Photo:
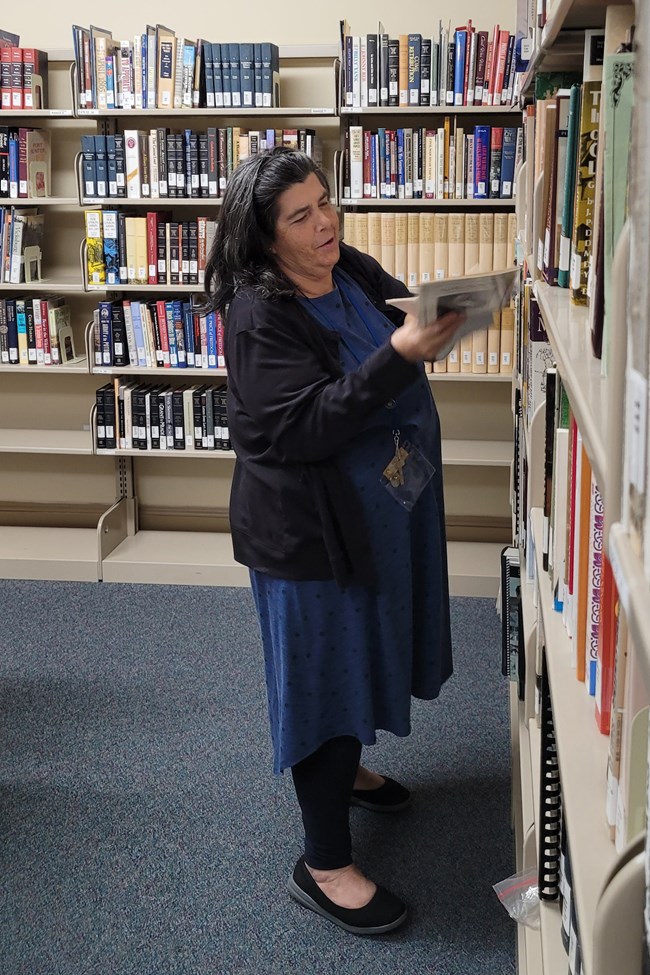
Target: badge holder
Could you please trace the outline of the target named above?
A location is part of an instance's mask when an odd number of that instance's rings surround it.
[[[435,473],[435,468],[414,445],[407,441],[400,444],[400,430],[394,431],[395,454],[383,472],[380,481],[397,502],[410,511]]]

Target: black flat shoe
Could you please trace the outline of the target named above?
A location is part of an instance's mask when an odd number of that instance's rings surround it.
[[[385,776],[385,782],[380,786],[374,789],[352,789],[351,804],[357,806],[377,812],[391,813],[398,812],[404,809],[410,804],[411,796],[410,791],[393,779]]]
[[[320,915],[350,933],[361,935],[371,935],[387,933],[395,929],[405,921],[407,916],[407,908],[401,900],[381,886],[377,886],[377,890],[368,904],[358,909],[349,909],[336,905],[321,891],[301,856],[288,883],[289,893],[298,903]]]

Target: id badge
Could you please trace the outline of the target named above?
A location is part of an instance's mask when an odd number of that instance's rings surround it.
[[[400,444],[398,431],[394,434],[395,446],[395,454],[384,470],[380,479],[381,483],[397,502],[410,511],[435,473],[435,468],[420,451],[417,447],[407,440]]]

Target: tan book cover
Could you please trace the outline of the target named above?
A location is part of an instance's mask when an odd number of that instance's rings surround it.
[[[435,253],[434,234],[435,214],[431,211],[425,211],[420,213],[419,217],[420,221],[420,256],[419,279],[420,283],[425,283],[434,280],[435,276]]]
[[[457,343],[449,353],[446,359],[447,367],[447,372],[452,373],[456,373],[460,372],[460,343]]]
[[[506,265],[508,268],[514,266],[515,262],[515,242],[517,231],[517,220],[515,211],[508,213],[507,236],[507,248]]]
[[[464,274],[473,274],[479,272],[479,242],[480,216],[478,212],[474,211],[465,212],[465,249]]]
[[[434,361],[432,365],[432,369],[433,373],[447,373],[447,358],[439,360]]]
[[[488,373],[488,337],[490,329],[483,329],[474,332],[471,336],[472,342],[472,372],[478,374]]]
[[[425,374],[430,374],[438,370],[434,370],[434,364],[429,361],[425,361],[423,364],[424,366],[424,370]]]
[[[409,212],[407,215],[407,259],[408,272],[407,287],[415,287],[419,282],[419,262],[420,244],[419,213]]]
[[[448,224],[449,246],[448,254],[449,256],[449,277],[458,277],[463,276],[465,267],[465,221],[463,213],[453,212],[449,214]]]
[[[435,268],[435,277],[437,280],[447,278],[449,274],[449,249],[448,226],[448,214],[435,212],[434,217],[434,246]]]
[[[501,316],[502,312],[497,311],[493,313],[493,320],[487,332],[487,373],[499,373],[500,369],[500,348],[501,326]]]
[[[364,253],[368,253],[369,243],[368,213],[361,213],[357,214],[356,229],[356,247]]]
[[[127,265],[127,284],[136,284],[136,227],[137,217],[127,216],[125,220],[126,251]]]
[[[349,246],[357,247],[356,237],[357,215],[356,213],[349,211],[345,211],[343,215],[343,239]]]
[[[484,212],[480,214],[479,221],[479,272],[487,272],[493,270],[494,230],[494,214],[490,212]]]
[[[399,106],[408,106],[408,35],[402,34],[399,37],[399,60],[398,64]]]
[[[376,210],[368,212],[368,254],[376,260],[381,263],[382,257],[382,216],[381,212]]]
[[[173,105],[175,81],[176,49],[176,37],[174,31],[157,24],[157,45],[158,59],[157,82],[157,108],[171,109]]]
[[[499,371],[502,373],[511,373],[513,369],[514,337],[514,309],[510,307],[503,309],[501,313],[500,361],[500,367]]]
[[[399,212],[395,214],[395,277],[400,281],[406,284],[408,273],[408,237],[407,214],[403,212]]]
[[[381,250],[382,254],[381,261],[384,270],[392,276],[395,276],[395,220],[396,214],[393,212],[385,212],[381,214]]]
[[[508,266],[507,257],[508,225],[508,213],[504,212],[498,212],[494,214],[493,257],[492,270],[505,270]]]
[[[473,370],[472,366],[473,358],[473,337],[471,333],[462,337],[460,341],[460,373],[471,373]]]

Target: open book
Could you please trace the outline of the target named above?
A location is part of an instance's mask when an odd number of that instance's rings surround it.
[[[508,306],[518,270],[514,268],[503,271],[488,272],[465,276],[438,280],[422,284],[418,288],[418,295],[389,299],[387,303],[417,318],[422,325],[432,322],[447,312],[455,311],[465,315],[465,319],[447,348],[438,351],[437,360],[444,359],[458,341],[464,336],[474,331],[487,328],[492,324],[494,313]]]

